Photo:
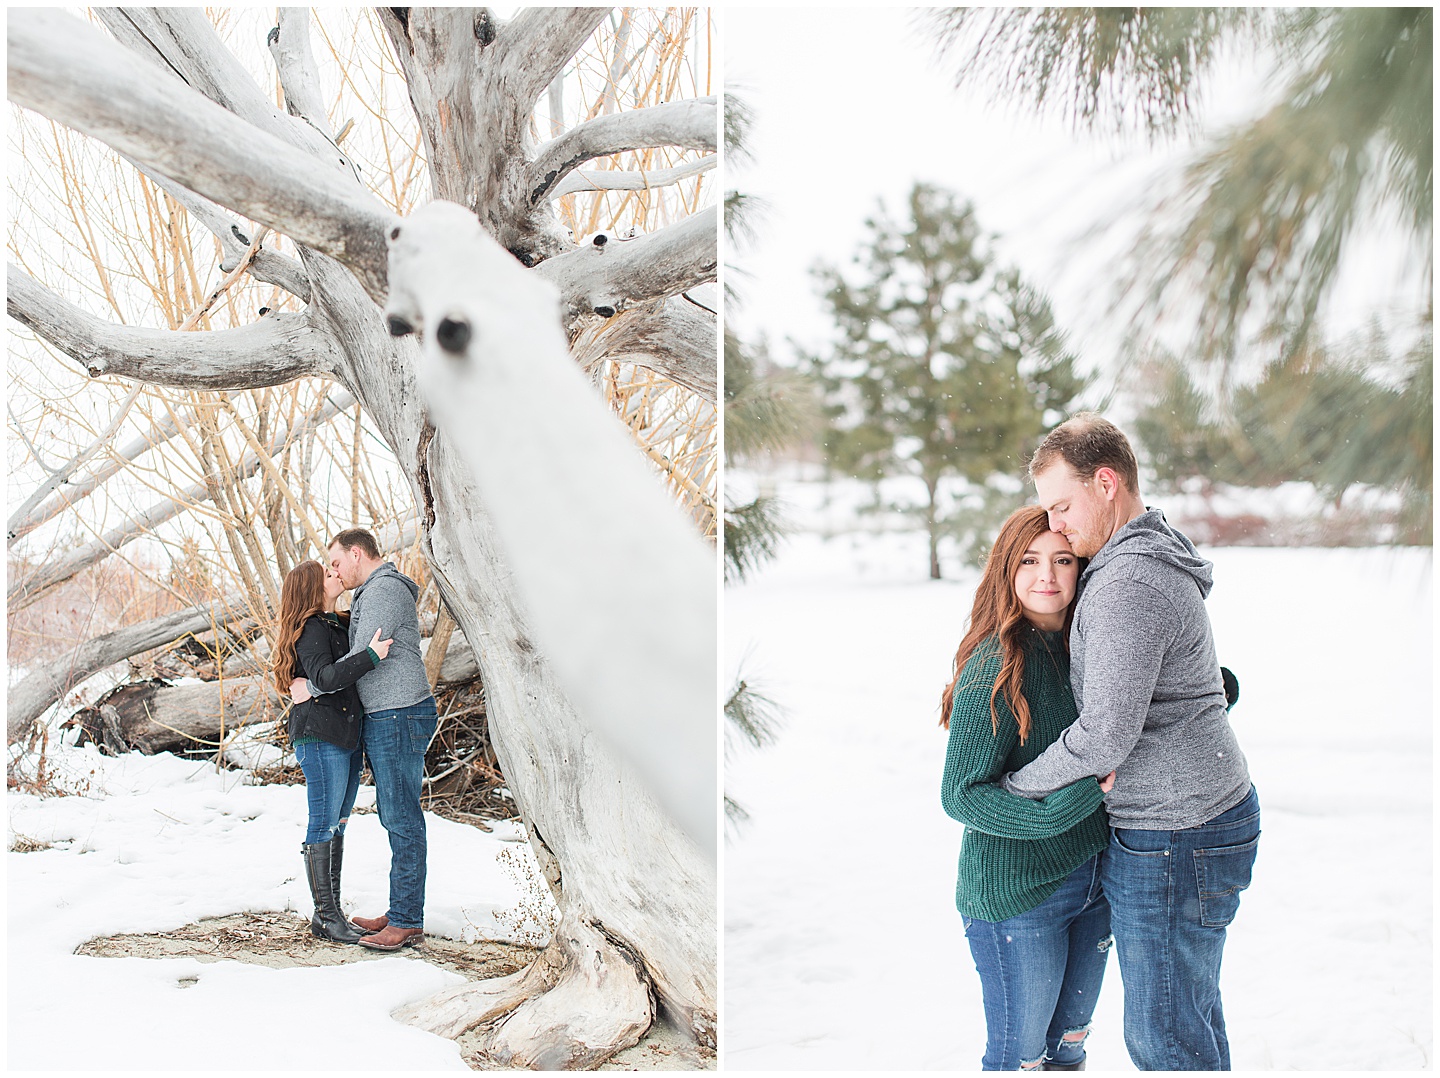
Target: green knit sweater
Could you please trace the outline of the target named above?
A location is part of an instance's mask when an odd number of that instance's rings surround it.
[[[1069,658],[1061,633],[1029,629],[1024,636],[1025,662],[1022,690],[1031,712],[1031,725],[1024,745],[1019,742],[1017,724],[1002,694],[995,698],[998,732],[991,732],[990,695],[1001,666],[998,642],[993,636],[982,643],[967,661],[954,693],[941,798],[946,814],[964,823],[955,902],[962,915],[997,922],[1033,909],[1055,892],[1069,874],[1108,845],[1109,830],[1100,787],[1094,778],[1080,780],[1038,801],[1008,794],[997,780],[1035,759],[1078,717],[1069,682]]]

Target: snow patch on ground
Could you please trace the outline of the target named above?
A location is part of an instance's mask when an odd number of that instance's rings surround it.
[[[400,958],[321,968],[269,969],[232,961],[84,957],[71,952],[94,936],[173,930],[203,918],[242,911],[311,910],[300,853],[307,816],[304,786],[246,785],[244,774],[164,754],[105,757],[92,745],[54,750],[55,768],[77,795],[45,798],[13,793],[8,798],[10,847],[22,838],[51,848],[8,853],[9,1064],[11,1068],[282,1069],[466,1069],[453,1042],[400,1025],[389,1018],[392,1009],[462,980],[454,973]],[[515,911],[528,896],[509,860],[537,870],[519,823],[496,823],[492,834],[428,814],[426,932],[459,940],[514,940]],[[388,905],[389,843],[375,813],[355,814],[347,829],[344,888],[346,912],[378,916]],[[260,1023],[264,1036],[236,1037],[227,1022]],[[358,808],[374,806],[374,787],[361,787]]]
[[[975,572],[929,582],[923,534],[793,535],[771,565],[726,592],[726,663],[787,711],[777,744],[762,750],[736,752],[727,767],[726,789],[751,815],[727,845],[725,861],[725,1065],[733,1069],[976,1069],[985,1043],[980,988],[953,899],[961,827],[940,810],[938,789],[945,748],[937,704],[972,601]],[[1237,548],[1201,550],[1217,564],[1209,607],[1221,660],[1239,675],[1242,695],[1232,717],[1262,802],[1263,835],[1253,882],[1229,935],[1222,985],[1235,1069],[1423,1069],[1432,1057],[1432,550]],[[1121,980],[1111,962],[1089,1046],[1091,1069],[1133,1069],[1123,1044]],[[795,512],[811,512],[824,495],[811,489]]]

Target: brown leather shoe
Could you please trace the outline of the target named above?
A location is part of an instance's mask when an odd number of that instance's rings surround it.
[[[350,918],[351,923],[362,929],[367,933],[377,933],[388,926],[388,916],[383,914],[377,918],[354,917]]]
[[[383,951],[396,951],[404,947],[416,945],[423,941],[423,928],[402,928],[397,926],[387,925],[384,929],[375,934],[362,937],[358,942],[361,946]]]

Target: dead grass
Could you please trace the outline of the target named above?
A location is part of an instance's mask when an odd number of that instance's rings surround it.
[[[385,953],[320,940],[311,934],[308,919],[292,912],[250,912],[205,919],[168,932],[119,935],[95,938],[77,948],[75,954],[97,957],[192,957],[202,961],[234,960],[273,968],[340,965],[386,957]],[[504,976],[526,967],[539,952],[535,947],[486,941],[467,944],[427,935],[422,948],[398,952],[403,957],[416,958],[472,979]]]
[[[28,853],[52,848],[52,844],[24,836],[16,832],[12,832],[9,839],[8,848],[9,852]]]

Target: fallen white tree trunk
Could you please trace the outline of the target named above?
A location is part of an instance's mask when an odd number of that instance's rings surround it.
[[[82,681],[107,667],[148,650],[173,642],[188,634],[206,631],[245,615],[241,603],[219,602],[167,615],[121,629],[81,643],[58,658],[33,670],[7,693],[7,741],[13,743],[25,735],[26,728],[43,712]]]
[[[266,677],[246,677],[237,679],[173,685],[158,680],[121,684],[90,707],[79,710],[63,725],[82,728],[77,744],[93,741],[111,755],[136,750],[148,755],[164,752],[216,752],[227,735],[247,725],[275,721],[289,704],[278,696],[272,682]]]

